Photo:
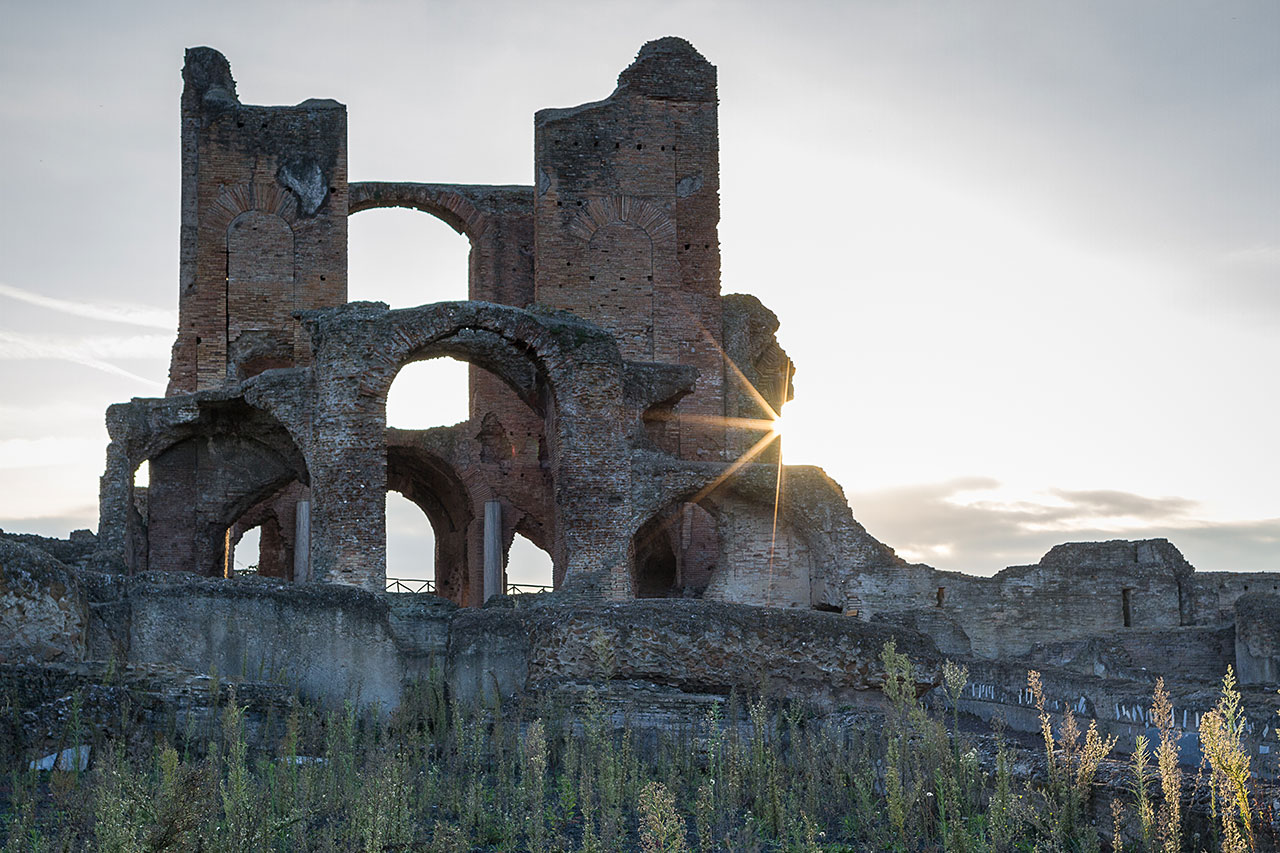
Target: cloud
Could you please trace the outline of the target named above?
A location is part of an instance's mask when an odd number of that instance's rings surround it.
[[[29,304],[66,314],[110,322],[122,323],[172,331],[176,326],[176,318],[173,311],[129,303],[89,303],[56,298],[0,283],[0,295]]]
[[[23,468],[79,466],[87,463],[93,466],[101,464],[103,453],[103,442],[97,438],[70,438],[42,437],[38,438],[18,438],[0,439],[0,470]]]
[[[1101,541],[1111,539],[1167,538],[1180,548],[1192,563],[1205,570],[1280,570],[1280,519],[1219,522],[1197,516],[1198,503],[1182,497],[1151,497],[1123,491],[1054,489],[1041,493],[1012,493],[990,478],[965,478],[936,483],[886,489],[850,495],[855,514],[871,533],[896,549],[903,558],[949,569],[987,576],[1009,565],[1034,564],[1051,546],[1068,541]]]
[[[173,336],[157,334],[122,336],[96,336],[76,337],[24,334],[0,329],[0,360],[27,360],[44,359],[68,361],[160,388],[163,383],[124,369],[106,360],[115,358],[136,359],[163,359]]]

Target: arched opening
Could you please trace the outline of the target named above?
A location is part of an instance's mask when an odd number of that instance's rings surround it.
[[[310,490],[294,478],[282,487],[268,494],[239,516],[227,529],[228,576],[252,574],[288,581],[305,581],[308,554]],[[300,540],[304,546],[299,549]]]
[[[198,417],[171,431],[154,434],[140,442],[130,484],[130,499],[127,506],[125,557],[133,570],[189,571],[208,576],[231,576],[235,563],[234,548],[248,531],[259,528],[259,556],[254,562],[263,574],[290,580],[295,576],[294,537],[299,529],[307,530],[309,497],[307,465],[288,431],[273,416],[238,399],[201,402]],[[253,549],[246,543],[242,555]],[[297,516],[301,505],[302,524]]]
[[[411,307],[437,302],[468,299],[469,239],[437,219],[420,211],[403,208],[373,208],[348,219],[348,292],[350,301],[381,301],[393,308]]]
[[[519,533],[515,533],[508,549],[506,564],[506,590],[508,594],[543,591],[552,589],[554,585],[553,570],[553,562],[550,554]]]
[[[632,583],[636,597],[701,597],[712,579],[719,556],[719,543],[715,517],[704,508],[695,503],[680,503],[656,515],[639,528],[632,541]]]
[[[471,496],[449,460],[430,444],[446,430],[396,430],[388,432],[386,521],[387,537],[387,589],[393,591],[430,592],[461,603],[465,600],[468,583],[468,555],[472,549],[470,538],[474,515]]]
[[[388,571],[387,592],[436,593],[436,534],[429,515],[424,525],[424,510],[398,492],[389,489],[386,496],[387,558]]]
[[[387,391],[387,486],[417,506],[419,513],[399,512],[390,501],[387,506],[387,589],[403,592],[411,584],[464,605],[477,605],[511,585],[528,590],[553,586],[552,560],[546,550],[552,540],[551,483],[547,468],[542,409],[545,390],[527,350],[516,346],[497,333],[480,329],[463,329],[410,356]],[[454,357],[470,360],[473,390],[476,377],[503,388],[505,402],[483,406],[483,416],[469,417],[466,409],[452,408],[440,398],[440,377],[431,368]],[[433,553],[433,573],[424,571],[424,554]],[[431,528],[433,551],[427,549],[427,526]],[[516,543],[514,568],[510,562],[512,541]],[[513,581],[507,571],[512,567],[517,575]]]

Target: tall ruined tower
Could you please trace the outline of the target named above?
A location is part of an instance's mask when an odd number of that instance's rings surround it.
[[[295,312],[346,303],[347,212],[346,109],[334,100],[309,100],[291,108],[241,105],[227,59],[209,47],[187,50],[181,102],[182,157],[179,326],[170,368],[169,396],[230,387],[267,369],[309,364],[310,348]],[[231,538],[222,522],[205,518],[208,494],[235,494],[235,478],[227,475],[228,468],[259,464],[261,440],[239,438],[233,458],[223,458],[212,442],[182,441],[150,459],[148,548],[135,559],[144,566],[161,569],[185,568],[208,574],[226,572]],[[303,484],[292,480],[266,501],[246,508],[244,526],[262,525],[260,572],[287,577],[292,576],[298,502],[308,496]],[[227,417],[224,432],[241,430],[236,417]]]
[[[307,364],[309,350],[294,311],[335,306],[346,302],[347,175],[345,106],[333,100],[309,100],[291,108],[241,105],[227,60],[215,50],[201,47],[187,50],[182,99],[182,197],[179,328],[171,362],[169,395],[214,388],[252,376],[268,368]]]
[[[634,361],[692,365],[699,369],[696,391],[680,405],[680,425],[654,412],[652,433],[663,449],[685,458],[718,459],[723,453],[724,431],[706,419],[724,416],[722,332],[719,242],[719,156],[716,69],[684,39],[669,37],[644,44],[634,62],[619,75],[617,89],[605,100],[567,109],[543,109],[535,115],[535,278],[537,302],[573,312],[616,334],[623,357]]]

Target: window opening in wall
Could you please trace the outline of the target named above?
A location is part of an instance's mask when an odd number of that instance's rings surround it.
[[[421,508],[397,492],[388,491],[386,495],[386,516],[387,538],[386,563],[388,591],[434,593],[436,573],[436,537],[432,524]]]
[[[352,301],[381,301],[393,308],[413,307],[441,301],[468,299],[469,239],[432,215],[419,211],[400,208],[363,210],[349,218],[348,225],[348,298]]]
[[[1123,588],[1122,593],[1123,627],[1132,627],[1132,588]]]
[[[507,555],[506,575],[507,593],[511,594],[550,591],[553,585],[553,562],[551,556],[523,535],[515,534]]]
[[[448,426],[467,420],[469,415],[468,398],[468,364],[449,358],[438,358],[409,363],[400,370],[387,395],[386,419],[389,427],[404,429],[425,429],[438,426]]]
[[[945,587],[937,587],[935,607],[942,607],[944,603],[945,593]]]
[[[261,534],[261,527],[259,526],[247,531],[240,537],[238,542],[232,544],[232,567],[235,575],[257,574],[261,560],[260,548]]]

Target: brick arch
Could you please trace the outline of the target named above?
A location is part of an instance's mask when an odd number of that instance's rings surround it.
[[[474,243],[489,227],[489,219],[469,200],[448,185],[401,182],[361,182],[349,184],[349,215],[370,209],[399,207],[422,211],[438,218],[460,234],[464,234]]]
[[[125,531],[122,542],[114,543],[129,569],[193,570],[211,576],[222,573],[226,532],[242,515],[292,481],[307,484],[310,474],[305,456],[288,429],[270,413],[250,405],[241,397],[211,394],[202,399],[138,400],[109,409],[108,424],[112,439],[108,449],[108,466],[101,485],[101,525]],[[152,480],[148,495],[148,519],[144,524],[135,507],[134,472],[146,460],[152,463]]]
[[[316,389],[316,461],[312,468],[317,574],[330,580],[378,589],[385,576],[385,397],[397,373],[405,363],[447,352],[455,358],[482,360],[492,354],[481,344],[499,339],[516,360],[491,362],[485,366],[517,389],[532,379],[544,406],[550,477],[555,495],[553,560],[569,586],[580,583],[607,596],[628,595],[626,519],[630,516],[628,421],[623,400],[623,362],[614,338],[599,328],[567,313],[534,311],[484,302],[448,302],[391,311],[383,303],[357,303],[302,315],[315,351],[313,371]]]
[[[674,222],[663,208],[645,199],[624,195],[590,198],[568,227],[569,232],[589,242],[596,231],[605,226],[618,223],[633,225],[645,231],[652,240],[673,239],[677,236]]]
[[[209,209],[206,220],[209,226],[224,232],[235,219],[245,213],[254,211],[277,216],[292,228],[299,218],[296,195],[272,180],[221,187],[217,198]]]
[[[391,443],[387,450],[387,488],[400,494],[420,508],[432,526],[435,544],[434,554],[436,594],[461,604],[467,579],[468,528],[473,518],[469,489],[452,464],[439,455],[417,446]]]

